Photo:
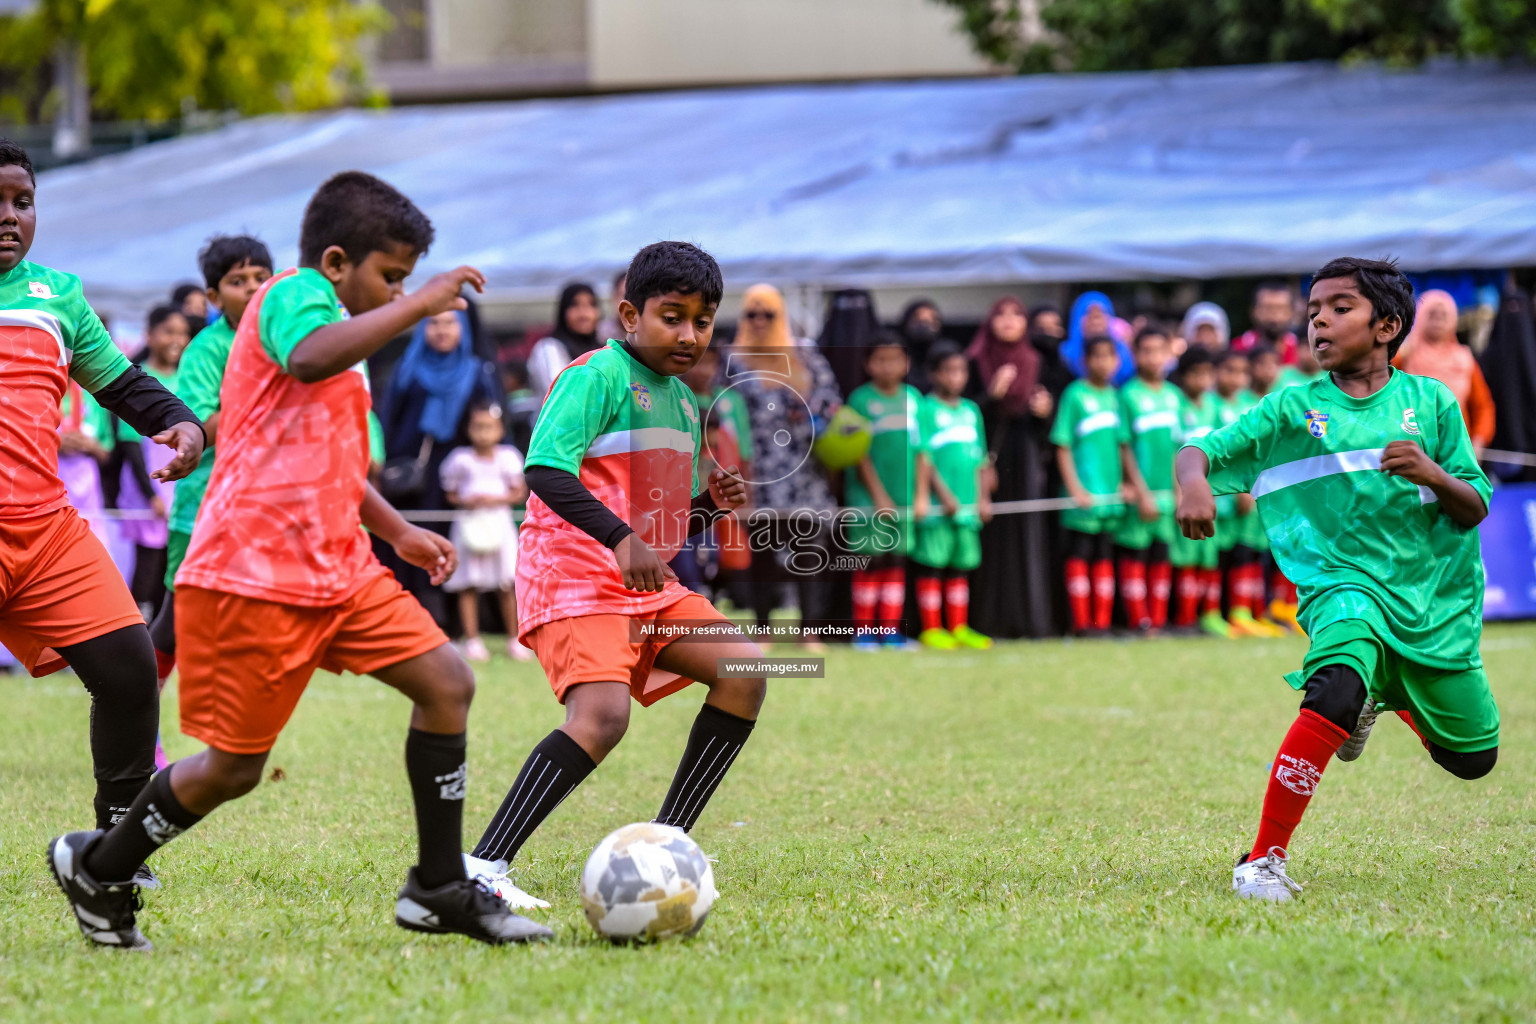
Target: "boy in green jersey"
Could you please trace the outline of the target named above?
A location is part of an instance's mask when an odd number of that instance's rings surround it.
[[[1268,550],[1268,543],[1251,495],[1239,494],[1227,499],[1232,504],[1220,511],[1227,521],[1219,546],[1221,575],[1225,592],[1229,635],[1233,637],[1279,637],[1284,630],[1262,618],[1264,611],[1263,553]],[[1243,413],[1254,404],[1248,393],[1250,359],[1248,353],[1229,350],[1217,356],[1216,388],[1212,398],[1218,427],[1235,423]]]
[[[1121,362],[1114,341],[1104,336],[1086,340],[1084,347],[1085,378],[1074,381],[1064,390],[1049,440],[1054,444],[1065,490],[1076,506],[1061,513],[1066,550],[1065,576],[1073,629],[1077,635],[1103,634],[1111,624],[1115,586],[1112,544],[1115,527],[1123,517],[1121,444],[1126,440],[1119,398],[1111,383]]]
[[[894,647],[908,644],[901,627],[906,595],[905,560],[913,541],[910,519],[915,490],[920,444],[917,416],[922,395],[904,382],[911,365],[903,342],[897,335],[882,332],[872,340],[866,354],[866,370],[871,380],[851,392],[846,404],[868,419],[872,436],[869,451],[857,466],[847,471],[847,504],[862,511],[846,528],[847,550],[872,557],[866,567],[853,573],[852,590],[856,646],[866,650],[881,642]]]
[[[979,566],[981,558],[980,529],[991,517],[990,499],[984,481],[987,459],[984,427],[979,407],[962,396],[969,376],[969,359],[952,343],[938,342],[929,351],[929,375],[934,390],[922,400],[918,415],[922,450],[914,507],[918,535],[911,557],[917,565],[917,598],[923,627],[918,640],[927,646],[940,649],[991,648],[992,640],[968,625],[969,573]],[[937,496],[943,513],[930,516],[930,493]]]
[[[169,513],[164,580],[167,596],[150,627],[162,689],[175,663],[174,578],[184,558],[213,467],[215,444],[220,416],[220,388],[239,321],[249,300],[273,272],[273,261],[263,242],[248,236],[214,236],[197,257],[207,286],[207,299],[221,314],[194,338],[182,353],[173,390],[203,422],[208,442],[198,466],[177,485]],[[157,767],[165,767],[163,750],[157,749]]]
[[[1244,395],[1250,405],[1255,403],[1277,388],[1282,369],[1278,355],[1273,347],[1262,342],[1247,352],[1249,363],[1249,383]]]
[[[1286,874],[1287,846],[1330,758],[1356,759],[1379,712],[1393,709],[1418,735],[1434,761],[1461,779],[1477,779],[1494,768],[1500,721],[1479,653],[1484,583],[1477,526],[1486,515],[1490,484],[1478,465],[1454,396],[1439,382],[1392,369],[1390,359],[1413,324],[1413,287],[1393,263],[1345,257],[1329,263],[1314,275],[1308,307],[1309,341],[1327,375],[1311,384],[1280,390],[1235,422],[1191,443],[1178,453],[1179,526],[1191,539],[1210,536],[1218,512],[1212,492],[1254,494],[1279,566],[1299,586],[1301,622],[1312,642],[1301,669],[1285,679],[1306,695],[1274,761],[1256,841],[1234,870],[1233,889],[1241,896],[1285,901],[1301,888]]]
[[[1173,462],[1181,436],[1179,390],[1164,380],[1172,343],[1164,329],[1148,326],[1137,334],[1133,346],[1137,374],[1120,389],[1121,416],[1126,428],[1122,454],[1123,471],[1137,497],[1116,529],[1115,539],[1120,548],[1120,589],[1130,627],[1141,630],[1162,629],[1167,622],[1172,575],[1169,551],[1174,535],[1172,482]]]
[[[1220,593],[1219,552],[1217,543],[1194,542],[1176,532],[1170,547],[1171,564],[1176,569],[1174,626],[1182,632],[1203,630],[1222,637],[1229,636],[1227,624],[1219,613]],[[1181,443],[1208,433],[1216,426],[1216,408],[1210,394],[1214,381],[1215,361],[1209,349],[1191,346],[1180,357],[1172,378],[1181,391],[1180,423]]]

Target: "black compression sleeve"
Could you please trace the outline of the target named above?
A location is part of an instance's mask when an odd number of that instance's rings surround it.
[[[691,503],[688,524],[688,537],[692,537],[702,532],[719,519],[729,514],[730,510],[717,507],[712,494],[707,490],[694,497]]]
[[[201,423],[186,405],[160,383],[137,366],[131,367],[105,387],[95,393],[94,398],[103,408],[119,417],[143,436],[153,436],[178,423],[191,422],[201,427]]]
[[[531,491],[535,494],[559,516],[610,549],[614,548],[626,536],[635,531],[600,501],[572,473],[551,467],[537,465],[525,468],[525,478]]]

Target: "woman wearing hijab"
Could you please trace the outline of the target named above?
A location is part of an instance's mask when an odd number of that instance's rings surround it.
[[[1495,409],[1489,386],[1470,349],[1459,343],[1456,333],[1458,309],[1453,297],[1446,291],[1435,289],[1424,292],[1418,302],[1414,326],[1393,362],[1397,368],[1408,373],[1431,377],[1444,383],[1458,400],[1474,449],[1481,450],[1489,445],[1495,433]]]
[[[476,355],[469,318],[463,311],[447,311],[418,323],[407,347],[391,373],[381,407],[386,466],[409,471],[400,475],[419,485],[385,495],[401,509],[443,510],[448,507],[439,477],[440,466],[452,449],[468,442],[463,430],[468,406],[477,401],[499,403],[500,395],[493,366]],[[388,545],[377,544],[375,550],[400,581],[441,624],[446,620],[446,606],[439,590],[431,585],[428,573],[400,560]],[[422,524],[447,536],[448,522]]]
[[[557,304],[556,325],[551,334],[535,343],[529,354],[527,365],[529,387],[542,402],[557,374],[576,357],[601,347],[605,341],[597,333],[602,314],[594,289],[586,283],[576,282],[567,285],[562,291]]]
[[[792,581],[797,587],[802,623],[812,626],[824,623],[830,611],[830,584],[826,577],[793,572],[789,560],[792,538],[796,549],[832,553],[830,523],[836,504],[821,464],[809,454],[819,424],[829,419],[843,401],[830,365],[813,343],[792,337],[782,294],[771,285],[757,284],[744,292],[740,324],[733,344],[726,354],[726,386],[738,392],[745,401],[751,426],[754,457],[752,467],[753,502],[759,509],[778,510],[778,516],[754,515],[747,522],[752,553],[752,604],[759,625],[767,625],[782,583]]]
[[[1049,494],[1045,440],[1055,400],[1041,382],[1042,354],[1027,331],[1029,323],[1023,303],[1011,296],[997,300],[968,348],[978,402],[982,409],[996,481],[993,502],[1043,498]],[[1051,517],[1039,513],[999,515],[982,529],[983,560],[977,575],[973,612],[976,628],[1001,637],[1042,637],[1055,633],[1050,546]]]
[[[1194,304],[1187,310],[1181,326],[1181,335],[1187,347],[1203,348],[1215,354],[1223,351],[1228,347],[1230,336],[1229,318],[1223,308],[1213,302],[1203,301]]]
[[[1113,381],[1117,387],[1135,374],[1134,360],[1129,346],[1130,324],[1116,317],[1111,300],[1103,292],[1091,291],[1082,294],[1074,301],[1069,319],[1067,342],[1062,345],[1061,356],[1077,377],[1084,377],[1083,349],[1085,339],[1095,337],[1112,337],[1120,358],[1120,366]]]
[[[899,332],[906,344],[911,368],[907,381],[910,385],[925,393],[929,390],[928,367],[928,352],[932,345],[942,337],[943,322],[939,309],[931,299],[919,298],[909,303],[903,311],[899,324]]]

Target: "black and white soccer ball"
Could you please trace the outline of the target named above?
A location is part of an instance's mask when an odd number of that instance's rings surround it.
[[[653,941],[695,934],[702,926],[717,896],[710,862],[700,847],[682,829],[654,823],[636,823],[617,829],[602,840],[588,858],[581,877],[581,897],[587,920],[598,933],[616,942],[635,940]]]

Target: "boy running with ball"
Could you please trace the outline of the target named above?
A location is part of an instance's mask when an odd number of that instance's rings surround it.
[[[1490,486],[1477,462],[1455,398],[1439,381],[1394,370],[1389,362],[1415,318],[1412,285],[1391,262],[1342,257],[1315,274],[1308,304],[1308,342],[1325,374],[1316,380],[1272,393],[1233,423],[1190,442],[1177,456],[1179,526],[1189,538],[1210,537],[1217,512],[1213,492],[1253,494],[1281,571],[1298,585],[1301,624],[1312,641],[1301,670],[1285,678],[1305,699],[1273,762],[1257,837],[1234,871],[1233,890],[1241,897],[1285,901],[1302,887],[1287,875],[1288,845],[1331,757],[1356,760],[1379,713],[1392,709],[1417,734],[1434,762],[1461,779],[1478,779],[1493,769],[1497,756],[1499,717],[1479,655],[1484,581],[1477,526],[1486,515]]]
[[[722,662],[756,660],[761,652],[703,597],[681,586],[667,564],[686,540],[746,501],[746,489],[734,466],[697,479],[702,427],[694,393],[679,377],[693,367],[710,343],[723,286],[714,258],[688,243],[669,241],[646,246],[631,261],[618,314],[629,341],[616,341],[576,359],[557,375],[541,411],[525,462],[525,478],[533,494],[520,535],[515,587],[521,640],[533,650],[565,712],[565,722],[535,746],[473,853],[469,869],[517,907],[548,906],[511,884],[505,867],[532,833],[617,745],[627,730],[632,699],[646,707],[698,680],[709,690],[656,821],[690,831],[751,733],[766,691],[765,678],[721,675]]]
[[[413,702],[404,760],[415,804],[419,856],[396,900],[396,924],[415,931],[461,934],[494,944],[549,937],[548,929],[515,915],[492,892],[465,877],[460,840],[466,779],[466,721],[474,676],[424,609],[374,557],[366,528],[439,583],[456,568],[453,547],[437,533],[407,524],[368,484],[370,399],[363,361],[419,320],[464,305],[462,287],[483,287],[483,275],[467,266],[436,276],[407,297],[402,285],[434,238],[430,220],[405,196],[372,175],[353,171],[335,175],[318,189],[304,212],[299,245],[301,266],[273,277],[252,296],[233,341],[220,394],[219,453],[183,565],[176,582],[181,728],[208,748],[157,773],[110,831],[69,833],[49,843],[48,861],[89,942],[144,951],[151,947],[136,925],[137,887],[129,880],[136,865],[221,805],[247,794],[259,783],[270,751],[317,668],[371,675]]]

